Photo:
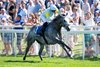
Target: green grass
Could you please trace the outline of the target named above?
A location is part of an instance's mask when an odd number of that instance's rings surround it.
[[[100,57],[98,58],[85,58],[85,60],[80,60],[82,59],[78,57],[78,58],[71,59],[64,57],[66,58],[56,57],[51,58],[45,57],[43,57],[43,61],[40,61],[40,58],[37,56],[28,56],[25,61],[22,60],[23,56],[16,56],[18,57],[10,56],[0,56],[0,67],[100,67]]]

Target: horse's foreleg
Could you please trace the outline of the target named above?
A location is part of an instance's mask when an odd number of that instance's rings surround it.
[[[70,50],[68,51],[72,51],[72,50],[69,46],[65,45],[66,48]]]
[[[61,45],[61,46],[65,51],[70,58],[71,56],[64,46],[65,45]]]
[[[66,50],[65,46],[67,46],[64,42],[60,41],[58,43],[65,51],[70,58],[71,56],[67,50]]]
[[[72,50],[69,46],[65,45],[66,48],[69,49],[70,53],[69,51],[70,54],[70,57],[73,58],[73,55]]]
[[[39,56],[42,62],[42,60],[43,60],[41,56],[43,49],[44,49],[44,45],[40,45]]]

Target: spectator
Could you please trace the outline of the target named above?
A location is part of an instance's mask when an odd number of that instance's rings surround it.
[[[6,10],[5,9],[1,9],[0,19],[1,18],[7,18]]]
[[[16,14],[16,6],[15,2],[11,0],[9,4],[8,5],[8,13],[12,18],[12,20],[13,22]]]
[[[6,11],[8,6],[9,0],[3,0],[3,6],[5,9]]]
[[[17,33],[17,46],[19,51],[18,54],[23,54],[21,45],[21,41],[23,36],[23,33]],[[14,25],[18,26],[21,25],[21,26],[24,25],[24,21],[20,18],[23,16],[18,15],[15,20],[14,23]],[[23,29],[23,27],[16,27],[13,29],[19,30]]]
[[[33,13],[38,13],[41,8],[43,5],[41,4],[42,3],[37,0],[35,0],[34,3]]]
[[[93,15],[94,13],[94,12],[98,5],[98,1],[94,1],[92,5],[91,6],[91,11]]]
[[[66,15],[69,20],[68,22],[72,21],[71,20],[72,10],[71,5],[66,5],[65,7],[65,11]]]
[[[66,4],[65,5],[65,0],[61,0],[60,2],[60,6],[58,7],[63,8],[64,8]]]
[[[29,14],[33,13],[34,8],[34,4],[32,0],[29,0],[29,3],[27,5],[27,13],[29,17]]]
[[[27,19],[27,12],[26,5],[25,1],[22,1],[21,6],[20,8],[19,6],[19,10],[17,14],[22,16],[22,20]]]
[[[71,30],[76,31],[74,30],[78,30],[78,28],[74,28],[76,27],[74,26],[79,26],[79,21],[80,15],[79,17],[78,9],[77,5],[73,5],[72,8],[72,12],[70,25],[73,26],[75,27],[72,27],[71,26]],[[72,40],[70,41],[73,41],[71,46],[74,47],[76,44],[77,46],[78,35],[76,34],[72,34],[72,39],[71,37]]]
[[[0,19],[5,18],[8,19],[9,15],[6,13],[6,10],[4,9],[1,10]],[[2,23],[0,22],[1,25]],[[1,21],[1,20],[0,20]]]
[[[82,18],[83,14],[82,15],[82,10],[80,6],[80,3],[76,3],[76,5],[78,9],[79,17]]]
[[[25,25],[29,26],[33,26],[39,24],[39,20],[37,19],[39,19],[37,15],[38,14],[33,14],[32,12],[29,16],[28,21],[25,22]]]
[[[0,15],[1,13],[1,9],[3,9],[3,4],[4,3],[0,2]]]
[[[48,8],[48,4],[49,0],[45,0],[45,8]]]
[[[96,13],[96,25],[99,26],[100,26],[100,10],[97,10]],[[96,50],[97,54],[100,52],[100,34],[97,34],[97,43],[99,46],[97,48],[97,52]],[[100,28],[97,28],[97,30],[100,30]]]
[[[45,1],[47,0],[39,0],[39,1],[41,4],[42,9],[45,9]]]
[[[98,3],[98,4],[94,11],[94,17],[96,17],[96,11],[100,10],[100,3]]]
[[[84,17],[83,24],[89,26],[94,26],[95,24],[94,20],[93,19],[94,17],[91,12],[87,12]],[[89,23],[89,21],[90,21],[90,22]]]
[[[69,5],[69,1],[67,0],[58,0],[56,5],[58,5],[56,6],[60,9],[61,8],[65,8],[66,5]]]
[[[79,26],[79,19],[80,17],[78,11],[78,7],[75,5],[73,5],[72,8],[72,13],[73,11],[72,16],[71,14],[73,24],[77,26],[78,24]]]
[[[2,33],[2,37],[4,45],[4,48],[3,53],[6,53],[4,54],[9,55],[9,51],[11,54],[11,50],[12,38],[12,33]],[[10,29],[5,26],[10,26],[11,24],[12,23],[8,23],[6,18],[2,18],[2,23],[4,27],[2,28],[5,29]]]
[[[96,13],[96,15],[94,19],[96,23],[99,23],[100,21],[100,10],[97,10]]]
[[[96,45],[94,44],[96,40],[96,38],[94,34],[84,34],[85,40],[86,52],[86,56],[93,56],[94,50],[93,49],[93,45]],[[93,19],[92,13],[88,12],[85,14],[85,16],[83,22],[84,25],[87,26],[95,26],[95,23]],[[93,30],[93,28],[86,28],[83,30]]]
[[[97,41],[98,45],[99,45],[97,49],[98,49],[98,53],[100,53],[100,34],[97,34]],[[100,20],[97,24],[97,26],[100,26]],[[100,30],[100,28],[96,29],[99,30]]]
[[[50,5],[54,4],[53,3],[53,1],[52,0],[48,0],[47,7],[47,8],[51,6]]]
[[[84,14],[88,12],[90,12],[90,6],[88,2],[88,0],[84,0],[84,2],[82,6],[82,10]]]
[[[91,5],[92,5],[94,0],[88,0],[88,1],[91,7]]]

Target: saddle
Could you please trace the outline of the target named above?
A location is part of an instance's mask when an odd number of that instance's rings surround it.
[[[38,26],[37,33],[38,35],[43,36],[44,36],[44,33],[48,25],[48,23],[46,21],[42,26]]]

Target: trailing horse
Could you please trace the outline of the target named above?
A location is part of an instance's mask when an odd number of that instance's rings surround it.
[[[39,43],[40,47],[39,52],[39,56],[42,61],[42,59],[41,54],[44,48],[44,45],[53,45],[58,43],[65,51],[69,57],[71,57],[71,53],[70,55],[69,51],[72,51],[71,48],[62,41],[61,32],[61,28],[63,27],[68,31],[70,31],[69,25],[68,25],[67,21],[66,21],[64,16],[62,15],[58,15],[58,16],[54,18],[51,22],[51,23],[48,24],[48,26],[45,31],[43,36],[38,36],[40,35],[36,33],[37,27],[38,26],[33,26],[29,32],[27,38],[26,37],[27,45],[25,55],[24,54],[23,60],[27,59],[26,58],[26,56],[28,52],[31,45],[36,41]]]

